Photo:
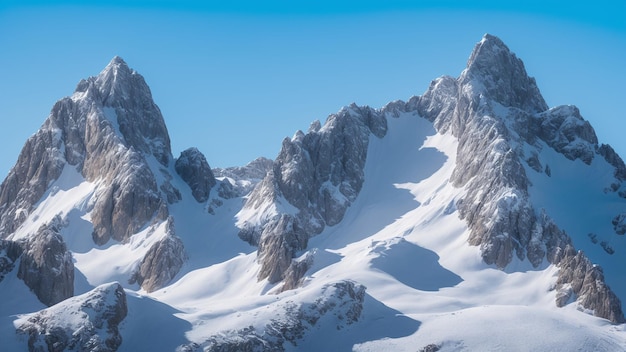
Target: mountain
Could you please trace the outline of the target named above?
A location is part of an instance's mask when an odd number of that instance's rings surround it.
[[[626,165],[610,146],[599,143],[593,129],[574,106],[549,107],[519,58],[498,38],[487,33],[475,47],[461,76],[436,78],[424,94],[377,109],[353,104],[285,140],[275,160],[260,158],[243,167],[211,168],[203,153],[192,147],[173,157],[167,127],[144,79],[117,56],[99,75],[80,81],[73,95],[56,103],[40,130],[28,139],[15,165],[0,187],[0,335],[8,350],[118,350],[239,351],[348,350],[449,351],[472,350],[579,350],[612,351],[626,349],[625,321],[621,303],[626,297],[624,238],[626,231]]]

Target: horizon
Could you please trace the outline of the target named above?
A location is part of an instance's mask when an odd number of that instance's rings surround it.
[[[0,6],[0,43],[8,54],[0,57],[0,97],[0,116],[6,126],[0,133],[6,147],[0,158],[0,172],[8,174],[27,138],[38,130],[57,100],[71,95],[80,79],[97,75],[116,54],[145,78],[168,126],[174,158],[187,147],[196,147],[205,155],[211,167],[241,166],[258,157],[276,158],[284,137],[290,137],[298,130],[306,130],[313,120],[325,121],[327,116],[352,103],[379,108],[394,100],[406,100],[425,91],[432,80],[443,75],[459,77],[475,44],[487,33],[497,36],[523,61],[530,76],[535,78],[548,106],[576,105],[595,129],[600,143],[610,144],[622,157],[626,157],[626,145],[620,133],[626,127],[619,104],[623,98],[622,82],[626,79],[626,24],[619,19],[626,5],[617,1],[601,2],[590,10],[581,5],[543,6],[538,1],[518,6],[483,1],[470,5],[450,0],[439,6],[393,1],[385,5],[370,3],[334,6],[327,3],[290,6],[285,2],[269,2],[271,6],[218,4],[195,2],[101,1],[82,6],[76,1],[57,1],[55,6],[43,1],[5,2]]]

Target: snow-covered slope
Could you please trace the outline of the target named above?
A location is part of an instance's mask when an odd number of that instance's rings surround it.
[[[0,258],[0,337],[9,350],[66,348],[75,350],[290,351],[373,351],[582,350],[609,351],[626,350],[626,333],[620,301],[626,300],[624,239],[626,167],[610,147],[598,144],[594,131],[573,106],[549,109],[519,59],[497,38],[487,34],[477,45],[459,78],[443,77],[433,81],[427,92],[406,102],[395,101],[380,109],[352,105],[286,140],[276,160],[259,159],[245,167],[211,170],[202,153],[191,147],[175,160],[169,150],[169,137],[143,79],[118,57],[98,76],[81,82],[74,95],[59,102],[40,131],[28,141],[22,156],[0,189],[1,231]],[[47,282],[58,276],[71,285],[71,293]],[[46,150],[42,157],[32,158],[30,150]]]

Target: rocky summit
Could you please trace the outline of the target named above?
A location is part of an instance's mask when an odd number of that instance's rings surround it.
[[[600,143],[593,128],[574,105],[549,106],[519,57],[498,37],[486,34],[475,46],[461,75],[434,79],[424,93],[377,108],[352,104],[284,140],[275,159],[260,157],[244,166],[212,169],[206,157],[193,146],[174,158],[165,121],[143,77],[117,56],[98,75],[80,81],[72,95],[56,102],[40,129],[27,140],[16,163],[0,186],[0,325],[0,337],[6,350],[183,351],[351,351],[572,350],[616,351],[626,349],[625,321],[621,303],[626,297],[626,165],[612,147]]]

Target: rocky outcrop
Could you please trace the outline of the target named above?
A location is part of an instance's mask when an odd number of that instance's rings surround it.
[[[612,219],[612,222],[615,233],[619,235],[623,235],[626,234],[626,212],[619,214]]]
[[[57,102],[39,131],[27,141],[16,164],[0,187],[0,238],[10,236],[27,218],[32,210],[62,173],[78,171],[84,180],[94,185],[94,192],[81,210],[88,214],[93,227],[92,238],[96,245],[103,245],[112,240],[127,244],[131,237],[146,227],[167,220],[169,213],[168,205],[181,200],[181,194],[172,181],[176,176],[172,162],[169,136],[161,112],[152,99],[151,92],[141,75],[129,68],[121,58],[115,57],[99,75],[80,81],[73,95]],[[172,271],[180,269],[184,256],[177,260],[167,255],[175,253],[184,253],[181,240],[174,237],[149,251],[151,258],[144,258],[142,279],[152,289],[174,277]],[[193,192],[196,197],[208,197],[208,192],[215,182],[208,164],[200,154],[199,164],[195,165],[191,151],[186,151],[180,161],[188,161],[186,176],[196,177]],[[21,265],[32,265],[29,255],[37,234],[24,243],[25,254]],[[30,273],[35,268],[19,270],[31,288],[39,285]],[[154,262],[161,259],[166,260],[168,268],[157,275],[154,268],[167,265]],[[53,299],[43,298],[44,303],[52,304],[67,296],[62,295]],[[176,243],[176,250],[166,255],[165,247]],[[57,235],[52,243],[63,243]],[[21,239],[31,234],[18,234]]]
[[[551,147],[571,160],[579,159],[589,165],[596,154],[597,145],[598,141],[595,132],[589,123],[582,118],[578,109],[573,106],[560,106],[541,113],[537,115],[537,119],[540,124],[537,135]]]
[[[0,238],[5,238],[15,231],[26,219],[33,206],[44,194],[50,184],[60,176],[64,165],[61,149],[61,142],[54,130],[42,129],[28,139],[21,151],[17,162],[0,186]]]
[[[365,296],[365,287],[350,281],[340,281],[323,287],[319,297],[313,303],[297,304],[293,302],[289,302],[282,308],[282,312],[260,329],[255,328],[251,326],[237,331],[226,331],[210,338],[202,343],[195,343],[180,347],[181,351],[212,351],[216,352],[239,351],[286,351],[285,344],[290,343],[290,347],[297,346],[297,341],[306,336],[307,331],[313,329],[321,318],[333,317],[336,328],[340,330],[358,321],[362,313]]]
[[[137,154],[126,160],[127,166],[122,170],[117,170],[110,185],[101,188],[98,192],[91,218],[94,228],[92,235],[94,242],[99,245],[105,244],[111,239],[121,242],[126,241],[146,224],[159,214],[158,210],[163,209],[162,205],[166,201],[160,196],[155,178],[149,167]],[[163,220],[162,215],[167,215],[167,208],[164,209],[166,213],[159,216]]]
[[[528,76],[522,62],[496,37],[486,35],[475,48],[464,71],[458,79],[443,77],[434,81],[423,96],[410,99],[406,108],[415,108],[423,116],[432,121],[439,133],[451,133],[459,139],[456,166],[450,180],[456,187],[463,187],[468,191],[457,205],[461,218],[467,222],[469,229],[469,243],[480,247],[483,261],[504,269],[512,260],[514,255],[521,260],[527,259],[537,268],[545,259],[563,269],[559,280],[561,285],[571,284],[575,276],[567,274],[574,266],[569,259],[572,248],[571,239],[544,213],[539,213],[530,203],[528,190],[530,186],[523,162],[536,171],[550,175],[549,165],[542,165],[538,157],[542,142],[570,160],[580,159],[589,165],[601,149],[602,155],[610,164],[620,166],[620,160],[606,147],[598,147],[595,132],[575,107],[567,106],[548,109],[533,79]],[[598,280],[597,285],[574,285],[575,293],[584,292],[584,296],[578,296],[581,306],[593,310],[595,314],[618,323],[623,315],[617,298],[604,283],[604,277],[598,274],[598,269],[592,269],[588,275]],[[587,273],[589,267],[583,264],[577,271]],[[616,176],[622,173],[617,167]]]
[[[173,222],[173,218],[169,217],[168,221],[167,228],[165,237],[152,245],[142,260],[140,266],[130,279],[130,284],[137,283],[148,292],[152,292],[163,287],[173,279],[183,265],[187,257],[183,244],[181,239],[175,235]]]
[[[592,264],[586,256],[580,251],[576,252],[571,246],[567,246],[564,251],[563,257],[558,262],[560,269],[557,284],[557,306],[561,307],[575,300],[584,308],[592,310],[596,316],[605,318],[615,323],[624,323],[625,321],[620,301],[617,297],[605,283],[603,271],[600,266]]]
[[[19,244],[13,241],[4,240],[0,240],[0,283],[6,275],[14,269],[16,261],[21,255],[23,250]]]
[[[181,153],[175,164],[176,171],[192,190],[192,194],[197,201],[202,203],[208,200],[211,189],[216,183],[214,175],[204,155],[197,148],[189,148]]]
[[[254,189],[257,184],[263,180],[273,167],[273,161],[264,157],[260,157],[241,167],[217,168],[213,169],[214,176],[225,180],[220,184],[220,189],[218,190],[219,196],[226,199],[236,197],[242,197],[247,195]]]
[[[299,130],[292,139],[286,138],[272,168],[263,181],[256,186],[245,203],[243,212],[271,213],[271,216],[262,217],[253,221],[245,220],[240,224],[240,238],[259,246],[259,261],[261,265],[259,280],[267,278],[271,282],[277,282],[283,279],[286,271],[296,251],[306,248],[309,238],[321,232],[326,225],[332,226],[338,223],[351,203],[355,200],[363,184],[364,168],[370,135],[381,138],[385,135],[387,126],[384,113],[367,107],[359,107],[354,104],[330,116],[324,126],[314,125],[306,135]],[[266,212],[267,208],[284,209],[287,204],[295,208],[295,211]]]
[[[242,180],[250,180],[252,181],[257,180],[259,181],[264,178],[269,171],[273,166],[273,160],[264,157],[260,157],[241,167],[215,168],[213,171],[215,177],[227,177],[237,181]]]
[[[306,273],[312,266],[314,262],[314,251],[308,251],[304,256],[304,257],[298,260],[293,260],[287,269],[284,275],[283,285],[281,286],[280,291],[281,292],[289,290],[294,289],[301,286],[304,277]]]
[[[74,297],[51,307],[38,312],[26,315],[16,321],[17,333],[27,337],[29,351],[116,351],[123,342],[118,327],[127,314],[127,308],[126,295],[122,287],[117,283],[103,284],[82,295]]]
[[[23,250],[18,271],[18,276],[35,294],[42,303],[51,306],[73,296],[74,292],[74,270],[73,259],[55,225],[44,225],[36,233],[21,244]]]
[[[148,165],[147,158],[153,157],[165,168],[171,161],[170,141],[161,113],[152,100],[150,90],[141,76],[129,68],[121,58],[115,57],[99,75],[80,81],[72,97],[64,98],[55,104],[48,118],[37,133],[28,139],[16,163],[0,188],[0,237],[7,237],[24,221],[34,205],[44,194],[48,188],[60,175],[64,167],[75,167],[88,181],[99,182],[100,188],[93,206],[94,240],[100,245],[112,238],[122,242],[153,217],[161,201],[155,177]]]

